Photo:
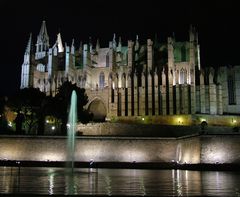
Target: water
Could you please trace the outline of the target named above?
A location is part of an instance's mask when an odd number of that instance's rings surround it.
[[[75,168],[74,174],[70,175],[66,173],[64,168],[51,168],[21,167],[20,170],[16,167],[0,167],[0,194],[20,194],[63,195],[73,194],[74,195],[107,195],[105,196],[116,195],[145,196],[240,196],[240,172],[208,171],[199,172],[201,171],[174,170],[147,170],[125,169],[83,169]]]
[[[67,145],[67,160],[66,160],[68,164],[67,167],[70,167],[72,172],[73,172],[74,167],[74,163],[75,145],[75,137],[77,118],[77,98],[76,91],[74,90],[72,91],[71,100],[69,114],[67,128],[68,137],[67,140],[68,140]]]

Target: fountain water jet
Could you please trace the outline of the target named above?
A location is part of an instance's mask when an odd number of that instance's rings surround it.
[[[71,170],[73,171],[74,167],[74,163],[75,147],[75,135],[76,131],[77,115],[77,95],[75,90],[73,90],[72,93],[71,97],[71,101],[70,105],[69,114],[67,128],[67,136],[68,134],[67,141],[67,167],[72,169]]]

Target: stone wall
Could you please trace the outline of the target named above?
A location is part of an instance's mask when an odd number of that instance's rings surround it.
[[[239,155],[240,149],[240,135],[207,135],[201,137],[201,163],[240,163],[240,153]]]
[[[230,126],[213,126],[209,125],[201,131],[201,125],[184,126],[186,125],[170,125],[148,124],[142,124],[116,123],[110,123],[106,122],[104,123],[96,123],[82,124],[78,124],[77,130],[79,135],[96,136],[139,136],[144,137],[142,136],[161,137],[179,137],[183,136],[196,134],[204,132],[206,134],[234,134],[234,125]],[[230,118],[229,121],[233,121]]]
[[[160,138],[156,137],[152,138],[146,137],[77,137],[76,142],[75,161],[85,161],[87,162],[93,160],[96,162],[164,162],[195,163],[240,163],[240,157],[239,153],[240,149],[240,135],[206,135],[202,136],[192,136],[177,138]],[[67,153],[66,149],[67,139],[64,137],[40,137],[2,136],[0,139],[0,159],[13,160],[40,161],[65,161]]]
[[[176,152],[176,161],[180,163],[200,163],[200,154],[201,148],[200,139],[198,136],[194,136],[196,137],[178,138],[178,142]]]
[[[148,116],[141,116],[117,117],[113,117],[109,119],[112,123],[117,122],[132,124],[153,124],[166,125],[185,126],[200,125],[202,121],[206,121],[208,125],[215,126],[219,126],[234,127],[236,126],[240,127],[240,116],[236,115],[217,115],[199,114],[196,114],[192,115],[168,115]]]
[[[75,161],[88,161],[92,160],[96,161],[119,162],[169,162],[176,161],[178,156],[177,153],[177,146],[184,152],[189,148],[197,150],[200,149],[197,147],[193,148],[192,146],[199,146],[195,142],[197,138],[176,139],[174,138],[152,138],[120,137],[117,138],[113,137],[77,137],[76,142]],[[0,158],[10,160],[19,160],[42,161],[66,161],[66,138],[62,137],[57,137],[53,138],[47,137],[2,137],[0,140]],[[182,144],[183,141],[192,144],[191,146]],[[199,156],[199,152],[192,152]],[[198,159],[191,161],[193,163],[199,160]],[[179,157],[184,157],[184,153],[179,153],[183,155]]]
[[[200,132],[200,126],[183,126],[185,125],[177,126],[166,125],[152,124],[143,124],[139,125],[139,124],[117,123],[91,123],[87,124],[78,124],[78,128],[77,129],[79,134],[84,135],[88,135],[93,136],[91,135],[106,136],[139,136],[172,137],[176,137],[188,135],[195,134]]]

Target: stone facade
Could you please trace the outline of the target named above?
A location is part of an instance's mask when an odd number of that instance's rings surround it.
[[[149,39],[141,43],[137,35],[135,41],[129,40],[125,47],[120,38],[116,42],[116,35],[113,36],[113,40],[109,42],[109,46],[105,48],[101,48],[98,40],[94,48],[91,40],[86,44],[81,44],[77,49],[73,40],[71,46],[67,45],[63,46],[60,32],[57,36],[56,43],[50,47],[45,21],[43,21],[35,48],[33,46],[32,36],[30,36],[24,57],[24,61],[22,65],[21,84],[21,88],[34,87],[39,89],[49,95],[55,95],[59,86],[66,80],[72,81],[82,88],[85,88],[89,98],[89,102],[86,107],[95,114],[95,119],[100,119],[117,117],[149,116],[188,114],[240,114],[240,66],[202,69],[200,63],[200,47],[198,41],[198,35],[195,29],[191,27],[189,31],[189,41],[177,42],[174,37],[168,37],[165,43],[159,43],[157,39],[153,40]]]

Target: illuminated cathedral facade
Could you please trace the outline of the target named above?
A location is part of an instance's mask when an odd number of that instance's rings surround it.
[[[157,39],[148,39],[140,43],[138,36],[133,40],[128,40],[127,44],[122,43],[121,38],[116,39],[115,34],[108,47],[102,48],[98,40],[94,45],[90,40],[88,44],[76,45],[73,40],[70,46],[62,43],[61,33],[59,33],[54,45],[50,47],[45,20],[43,22],[35,45],[31,34],[30,36],[24,56],[21,73],[21,88],[25,88],[32,87],[37,88],[49,95],[55,95],[62,84],[67,80],[77,84],[80,88],[85,88],[89,101],[86,107],[93,113],[96,119],[101,119],[107,117],[116,117],[153,116],[183,114],[213,114],[217,115],[228,114],[240,114],[240,66],[212,68],[206,69],[201,69],[200,58],[200,47],[198,41],[198,35],[194,27],[190,27],[189,34],[189,40],[182,42],[176,41],[174,37],[168,37],[165,43],[159,43]]]

